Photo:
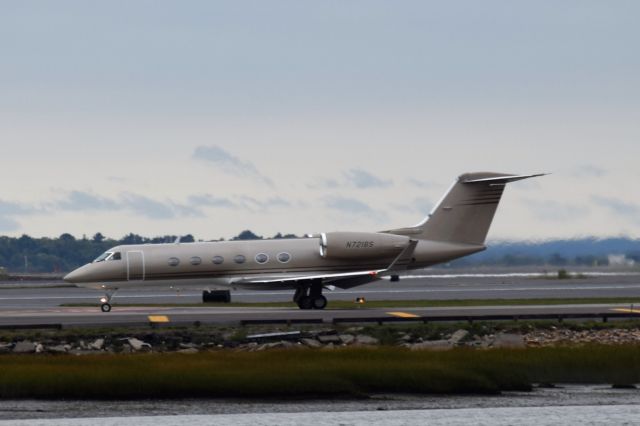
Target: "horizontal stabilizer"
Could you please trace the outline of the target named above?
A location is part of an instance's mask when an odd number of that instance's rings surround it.
[[[481,182],[492,183],[508,183],[526,179],[530,178],[544,176],[549,174],[547,173],[538,173],[540,174],[524,175],[501,176],[484,178],[470,179],[462,180],[462,183],[477,183]]]

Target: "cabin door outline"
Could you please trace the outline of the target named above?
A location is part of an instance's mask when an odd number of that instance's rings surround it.
[[[128,281],[144,281],[145,277],[145,268],[144,253],[141,251],[127,251],[127,277]]]

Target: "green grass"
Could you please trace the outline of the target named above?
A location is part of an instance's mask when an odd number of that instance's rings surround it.
[[[354,348],[335,350],[278,350],[252,353],[228,351],[207,352],[193,355],[173,354],[153,354],[77,356],[0,356],[0,398],[21,398],[128,399],[205,397],[274,398],[361,397],[376,393],[496,393],[507,390],[530,390],[533,383],[592,383],[627,384],[640,382],[640,352],[637,346],[590,346],[574,348],[563,347],[516,350],[501,349],[481,350],[458,349],[444,352],[414,351],[388,347],[374,349]]]
[[[371,300],[361,305],[356,304],[352,301],[330,300],[327,309],[355,309],[380,308],[460,307],[471,306],[538,305],[583,304],[629,304],[640,305],[640,298],[619,297],[601,298],[550,298],[528,299],[463,299],[441,300]],[[116,302],[113,306],[128,307],[241,307],[295,308],[298,306],[291,302],[225,303],[195,303],[179,304],[175,303],[155,304],[144,304],[140,303],[132,304],[121,304]],[[99,303],[77,303],[75,304],[61,304],[65,307],[96,307]]]

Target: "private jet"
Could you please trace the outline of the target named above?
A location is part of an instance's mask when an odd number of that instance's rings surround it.
[[[106,293],[100,300],[102,312],[111,312],[111,302],[117,290],[142,286],[195,287],[202,289],[204,301],[215,292],[230,301],[230,291],[218,288],[246,288],[264,290],[293,290],[293,302],[301,309],[323,309],[328,305],[323,290],[338,288],[346,289],[370,283],[390,276],[395,278],[404,271],[432,266],[485,250],[485,239],[507,183],[544,175],[519,175],[485,172],[477,172],[460,175],[425,219],[414,226],[375,232],[330,232],[308,235],[304,238],[182,243],[130,245],[120,245],[108,250],[93,261],[69,273],[63,279],[78,286],[100,289]]]

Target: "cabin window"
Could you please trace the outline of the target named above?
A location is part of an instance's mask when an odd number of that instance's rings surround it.
[[[190,263],[195,266],[201,264],[202,260],[201,258],[197,256],[192,256],[190,260]]]
[[[262,264],[266,263],[269,259],[269,257],[267,254],[263,253],[260,253],[255,256],[255,258],[256,262]]]
[[[236,255],[234,258],[234,262],[240,264],[244,263],[246,260],[245,256],[243,255]]]
[[[278,261],[282,263],[286,263],[290,261],[291,257],[292,256],[288,253],[286,252],[282,252],[277,255],[277,257]]]
[[[108,260],[121,260],[121,254],[120,252],[116,252],[114,254],[113,252],[113,256]]]
[[[218,265],[223,263],[224,262],[224,258],[221,256],[215,256],[212,258],[212,262],[215,264],[219,264]]]
[[[172,257],[168,259],[168,265],[171,266],[175,266],[179,265],[180,262],[178,258],[174,257]]]

